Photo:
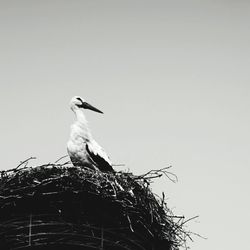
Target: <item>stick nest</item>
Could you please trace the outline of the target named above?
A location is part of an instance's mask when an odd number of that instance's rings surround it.
[[[183,216],[174,216],[164,200],[164,196],[160,198],[153,194],[150,188],[151,181],[164,175],[171,179],[176,177],[168,171],[169,168],[158,170],[153,170],[143,175],[134,175],[129,172],[106,173],[85,168],[73,166],[70,162],[50,164],[32,167],[27,167],[28,159],[14,169],[1,172],[0,185],[0,249],[23,249],[46,245],[46,249],[55,249],[58,244],[61,248],[66,245],[69,249],[132,249],[145,250],[149,249],[162,250],[176,250],[186,245],[186,239],[190,237],[190,233],[185,231],[183,227],[186,221]]]

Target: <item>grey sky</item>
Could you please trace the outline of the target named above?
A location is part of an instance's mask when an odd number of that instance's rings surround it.
[[[250,204],[249,198],[250,94],[249,74],[250,48],[250,1],[114,1],[45,1],[0,1],[0,85],[0,110],[1,118],[0,131],[1,169],[15,167],[20,161],[34,155],[39,158],[33,164],[53,161],[66,153],[66,144],[69,134],[69,127],[74,117],[68,106],[70,98],[74,95],[80,95],[98,108],[104,111],[104,115],[86,112],[94,137],[105,148],[114,163],[125,163],[127,168],[136,173],[140,173],[170,165],[179,178],[179,183],[175,185],[163,179],[153,185],[155,192],[165,191],[169,204],[176,212],[191,217],[200,214],[199,223],[191,222],[189,228],[196,232],[208,237],[208,241],[197,239],[190,245],[192,250],[225,249],[229,250],[247,248],[248,242],[248,229]]]

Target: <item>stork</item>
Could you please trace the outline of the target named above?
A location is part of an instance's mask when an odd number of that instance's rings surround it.
[[[112,167],[110,159],[102,148],[93,138],[89,129],[87,121],[83,111],[84,109],[88,109],[99,113],[103,113],[103,112],[89,104],[85,100],[78,96],[71,98],[70,105],[71,110],[75,113],[76,117],[76,121],[71,125],[71,129],[70,138],[67,144],[67,150],[70,158],[73,165],[87,167],[92,169],[99,170],[106,172],[112,172],[114,171]]]

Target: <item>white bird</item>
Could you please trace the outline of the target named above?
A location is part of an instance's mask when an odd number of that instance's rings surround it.
[[[78,96],[76,96],[71,99],[70,103],[70,107],[76,116],[76,121],[71,125],[71,129],[70,138],[67,144],[67,150],[73,165],[78,166],[85,166],[92,169],[98,169],[102,171],[113,172],[112,164],[109,158],[105,152],[99,144],[94,140],[88,127],[87,121],[84,114],[83,110],[88,109],[99,113],[103,113],[103,112],[89,104],[85,100]]]

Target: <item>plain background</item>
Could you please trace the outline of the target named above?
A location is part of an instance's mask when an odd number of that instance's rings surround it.
[[[39,158],[31,164],[52,162],[66,153],[66,145],[69,135],[69,128],[75,117],[67,105],[72,96],[79,95],[98,108],[104,111],[104,115],[86,111],[94,137],[105,149],[114,163],[124,163],[126,167],[116,167],[120,169],[129,169],[137,174],[172,165],[172,171],[179,176],[179,181],[176,185],[163,178],[153,184],[154,192],[161,194],[162,190],[166,193],[168,205],[175,213],[189,217],[200,215],[199,219],[188,223],[188,229],[207,237],[207,240],[194,237],[195,242],[189,244],[192,250],[228,249],[246,249],[249,245],[249,221],[250,217],[249,186],[250,94],[249,76],[250,48],[250,2],[241,0],[195,1],[143,1],[49,0],[32,1],[22,0],[0,0],[0,7],[0,91],[0,112],[1,116],[0,133],[1,169],[13,168],[21,161],[31,156]]]

